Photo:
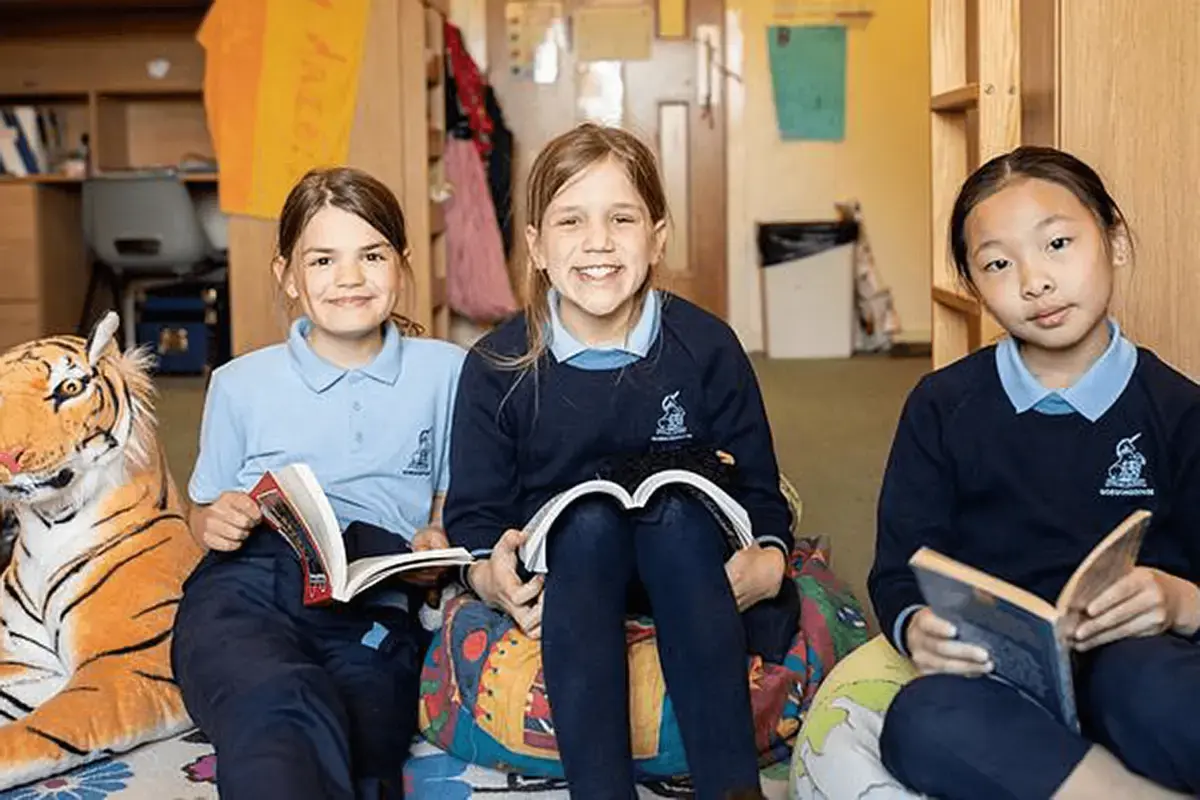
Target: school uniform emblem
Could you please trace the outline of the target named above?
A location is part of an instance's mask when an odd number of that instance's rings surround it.
[[[679,400],[681,389],[665,396],[661,403],[663,414],[657,421],[655,434],[651,441],[675,441],[692,438],[692,434],[688,431],[685,420],[687,411]]]
[[[1143,474],[1148,459],[1137,449],[1136,442],[1140,437],[1140,433],[1120,440],[1115,449],[1116,460],[1109,466],[1104,487],[1099,491],[1102,496],[1152,496],[1155,490],[1149,486]]]
[[[417,447],[402,474],[426,476],[431,475],[432,467],[432,428],[425,428],[419,432]]]

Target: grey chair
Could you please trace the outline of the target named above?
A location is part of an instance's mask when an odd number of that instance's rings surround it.
[[[192,280],[220,266],[187,188],[173,173],[112,173],[87,179],[82,187],[82,204],[84,237],[92,256],[92,269],[79,327],[80,334],[85,335],[95,294],[102,279],[109,284],[114,300],[120,306],[126,350],[136,345],[135,294],[140,289]]]

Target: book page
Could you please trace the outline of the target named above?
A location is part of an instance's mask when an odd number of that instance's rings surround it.
[[[752,526],[748,513],[743,506],[723,489],[712,481],[694,472],[678,469],[671,469],[658,472],[644,480],[634,493],[634,500],[637,506],[645,506],[655,491],[668,484],[682,484],[693,487],[707,495],[715,502],[727,519],[732,524],[742,548],[754,544]]]
[[[603,480],[591,480],[577,485],[551,498],[531,517],[524,527],[527,537],[519,552],[521,560],[530,571],[543,573],[547,572],[546,557],[546,538],[558,517],[574,501],[587,494],[606,494],[616,498],[626,509],[633,505],[633,500],[625,489],[614,482]]]
[[[1059,595],[1058,608],[1061,615],[1067,619],[1068,630],[1072,630],[1088,605],[1107,588],[1133,570],[1143,540],[1150,523],[1151,513],[1140,509],[1129,515],[1093,549],[1076,570]]]
[[[368,557],[354,561],[347,566],[347,577],[345,586],[339,592],[335,591],[334,598],[342,602],[346,602],[366,589],[391,576],[402,573],[416,571],[428,568],[453,566],[471,564],[474,560],[468,551],[460,547],[448,548],[392,555]]]

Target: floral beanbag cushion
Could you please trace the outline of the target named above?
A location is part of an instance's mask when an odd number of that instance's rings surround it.
[[[508,616],[489,608],[472,595],[462,595],[448,604],[442,629],[436,635],[423,666],[419,723],[426,739],[451,754],[471,763],[529,776],[562,777],[562,773],[542,670],[539,643],[526,637]],[[862,609],[849,590],[830,570],[828,546],[822,539],[800,539],[794,551],[789,576],[797,584],[801,600],[800,622],[791,647],[782,664],[764,663],[760,657],[748,656],[748,670],[757,742],[763,765],[785,760],[804,714],[822,680],[834,664],[868,639]],[[686,775],[687,767],[682,742],[659,662],[652,619],[634,616],[626,624],[631,692],[631,741],[638,777],[647,780]]]
[[[880,758],[879,739],[886,710],[902,687],[918,674],[911,662],[895,650],[881,634],[839,663],[817,692],[796,741],[792,758],[789,796],[794,800],[824,800],[829,797],[850,800],[909,800],[922,797],[907,790],[886,771]]]

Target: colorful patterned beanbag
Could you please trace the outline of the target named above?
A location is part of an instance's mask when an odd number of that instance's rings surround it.
[[[419,719],[424,737],[447,752],[471,763],[529,776],[562,777],[562,773],[543,676],[539,643],[524,636],[508,616],[491,609],[471,595],[462,595],[448,605],[444,625],[431,646],[423,669]],[[862,609],[848,588],[830,571],[828,544],[822,539],[800,539],[795,547],[789,576],[798,586],[802,602],[799,628],[783,664],[764,663],[760,656],[748,657],[748,672],[758,748],[764,765],[785,759],[812,697],[832,666],[868,639]],[[626,629],[631,687],[631,739],[638,777],[645,780],[686,775],[687,767],[680,735],[660,667],[652,619],[641,617],[628,619]]]
[[[830,798],[853,800],[913,800],[924,796],[910,792],[886,771],[880,759],[879,738],[886,710],[902,687],[918,674],[912,663],[893,648],[881,634],[838,664],[816,694],[796,741],[792,758],[789,797],[793,800],[823,800]]]

